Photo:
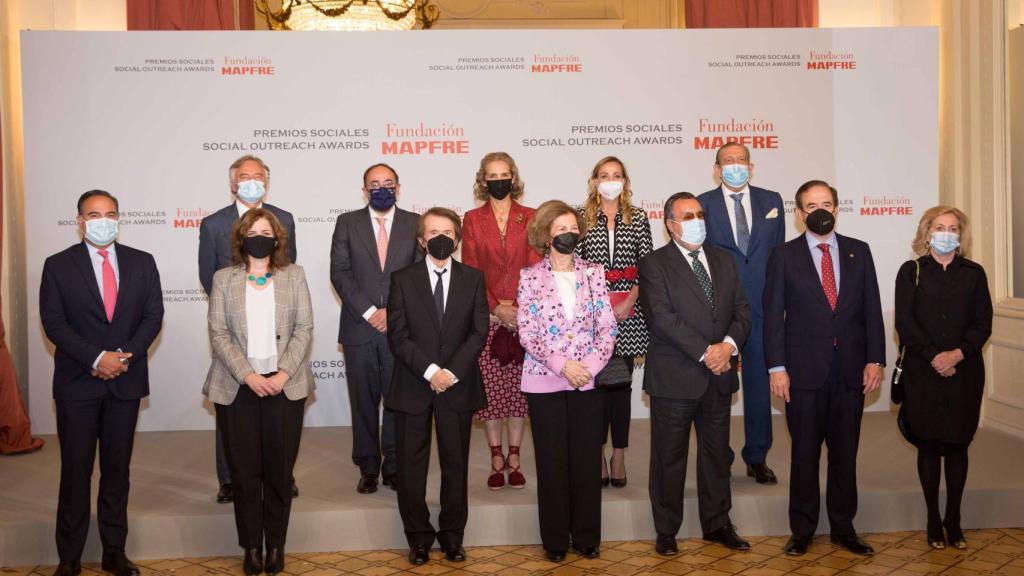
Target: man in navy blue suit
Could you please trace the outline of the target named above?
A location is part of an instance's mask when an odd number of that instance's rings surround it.
[[[776,476],[766,462],[766,456],[772,444],[771,408],[767,368],[764,360],[762,295],[768,259],[773,248],[785,242],[785,212],[781,196],[773,191],[748,185],[754,169],[748,147],[739,143],[728,143],[717,149],[714,173],[722,183],[720,187],[701,194],[698,198],[707,220],[707,242],[732,254],[737,265],[743,291],[752,309],[752,324],[750,334],[743,347],[741,355],[745,443],[741,454],[747,466],[747,474],[762,484],[776,484]]]
[[[765,316],[765,352],[772,393],[786,401],[786,418],[792,440],[789,516],[792,535],[783,550],[790,555],[804,555],[818,524],[820,504],[819,465],[822,441],[829,447],[826,501],[832,543],[860,555],[873,555],[873,549],[857,536],[852,523],[857,509],[856,460],[865,395],[879,389],[885,361],[885,336],[876,274],[869,245],[861,241],[834,233],[839,193],[825,181],[813,180],[801,185],[796,194],[797,213],[808,232],[774,249],[769,260],[763,305]]]
[[[85,240],[45,259],[39,295],[40,318],[47,337],[55,345],[53,385],[61,464],[56,529],[56,543],[60,562],[54,576],[77,576],[81,571],[80,559],[89,529],[91,480],[98,443],[101,475],[97,503],[98,532],[103,545],[102,568],[116,576],[139,576],[139,568],[125,556],[130,461],[141,399],[149,395],[147,352],[160,331],[164,312],[159,274],[152,255],[117,242],[119,215],[117,200],[104,190],[92,190],[79,197],[77,222]]]

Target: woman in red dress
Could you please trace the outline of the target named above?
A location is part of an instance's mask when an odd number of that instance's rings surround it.
[[[475,419],[484,421],[491,452],[491,473],[487,481],[489,489],[498,490],[507,485],[517,489],[525,486],[526,480],[520,469],[519,453],[528,409],[525,395],[520,391],[523,365],[523,353],[516,330],[518,307],[516,300],[520,270],[539,261],[542,257],[529,246],[527,239],[527,224],[534,215],[534,209],[523,206],[516,201],[523,194],[524,186],[513,158],[504,152],[492,152],[482,158],[474,186],[474,196],[484,204],[465,213],[463,225],[462,262],[484,272],[491,322],[487,342],[478,360],[488,401],[487,407],[476,413]],[[508,420],[508,454],[503,453],[502,424]]]

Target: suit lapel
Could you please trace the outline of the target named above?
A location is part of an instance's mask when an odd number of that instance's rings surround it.
[[[386,273],[393,271],[394,263],[398,255],[397,252],[401,246],[405,246],[409,242],[415,242],[414,234],[415,226],[410,226],[406,225],[406,212],[396,208],[394,215],[391,232],[389,236],[385,268]]]
[[[281,327],[286,323],[287,303],[287,298],[290,291],[290,283],[291,277],[289,268],[279,269],[275,274],[274,273],[272,287],[274,291],[275,325],[275,330],[281,333]]]
[[[801,276],[810,278],[812,283],[816,288],[816,293],[815,297],[819,302],[831,312],[831,307],[826,296],[810,250],[812,249],[807,243],[806,233],[798,237],[800,239],[796,247],[798,254],[797,260],[803,269]]]
[[[703,305],[710,307],[711,305],[707,298],[696,277],[689,259],[679,250],[678,246],[674,245],[674,240],[670,240],[670,244],[666,247],[669,252],[669,261],[672,266],[676,267],[677,276],[682,278],[684,283],[694,294]]]
[[[248,333],[247,326],[246,301],[247,282],[245,268],[238,266],[234,266],[232,276],[228,288],[227,300],[229,307],[229,315],[234,315],[238,322],[238,332],[236,335],[243,350],[247,353],[248,349],[247,337]],[[274,285],[278,284],[275,280]]]
[[[753,251],[757,241],[765,226],[765,217],[770,207],[764,203],[764,196],[759,189],[748,187],[750,195],[751,213],[748,217],[748,222],[750,230],[750,237],[748,245],[748,254]]]
[[[843,286],[850,287],[852,276],[851,268],[853,263],[853,252],[849,250],[846,239],[838,234],[836,234],[838,247],[833,259],[834,264],[838,263],[840,270],[836,309],[837,311],[844,305],[846,298],[843,297],[852,290],[844,290]],[[848,280],[843,283],[843,279]]]
[[[373,216],[368,206],[360,211],[362,216],[356,219],[356,233],[364,242],[365,247],[368,253],[375,262],[379,262],[379,257],[377,249],[373,222],[370,221]],[[390,237],[389,239],[389,248],[390,246]]]
[[[415,292],[419,293],[423,308],[426,311],[439,335],[441,331],[441,323],[437,317],[436,306],[433,295],[434,286],[431,282],[430,276],[435,276],[430,273],[430,269],[427,264],[426,257],[417,266],[418,271],[414,276],[413,283]]]
[[[115,247],[118,270],[118,288],[116,302],[112,322],[118,318],[123,308],[122,304],[127,300],[132,283],[132,275],[131,273],[134,268],[134,260],[127,250],[123,250]]]
[[[82,277],[84,283],[93,297],[94,303],[98,306],[101,316],[106,320],[105,309],[100,290],[90,258],[88,249],[83,241],[74,252],[72,258]]]
[[[712,284],[712,293],[714,301],[713,309],[718,310],[720,307],[722,280],[720,273],[720,263],[716,254],[708,250],[704,246],[704,252],[708,263],[709,273]]]
[[[726,192],[724,187],[719,187],[716,193],[710,195],[708,206],[708,213],[705,218],[709,218],[713,221],[709,223],[709,228],[724,231],[721,236],[726,248],[739,252],[739,249],[735,241],[735,232],[729,219],[727,210],[726,201],[732,201],[731,198],[726,199]]]
[[[449,280],[449,288],[447,296],[445,299],[444,314],[441,329],[442,333],[447,326],[452,313],[453,303],[468,302],[468,295],[464,294],[465,290],[463,273],[464,271],[460,265],[452,258],[449,262],[449,272],[451,276]]]

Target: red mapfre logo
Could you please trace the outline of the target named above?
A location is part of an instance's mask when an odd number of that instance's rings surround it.
[[[261,57],[246,57],[236,58],[225,56],[221,68],[221,74],[233,76],[270,76],[275,74],[275,69],[271,58]]]
[[[547,55],[535,54],[532,61],[530,71],[533,73],[581,73],[583,70],[583,65],[579,57],[575,55]]]
[[[809,56],[807,66],[807,70],[855,70],[857,67],[857,62],[853,53],[841,51],[837,52],[830,50],[823,52],[818,52],[811,50]]]

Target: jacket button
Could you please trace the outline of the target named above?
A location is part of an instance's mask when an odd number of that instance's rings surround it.
[[[281,338],[282,337],[278,334],[277,336],[276,334],[276,339],[279,341]]]

